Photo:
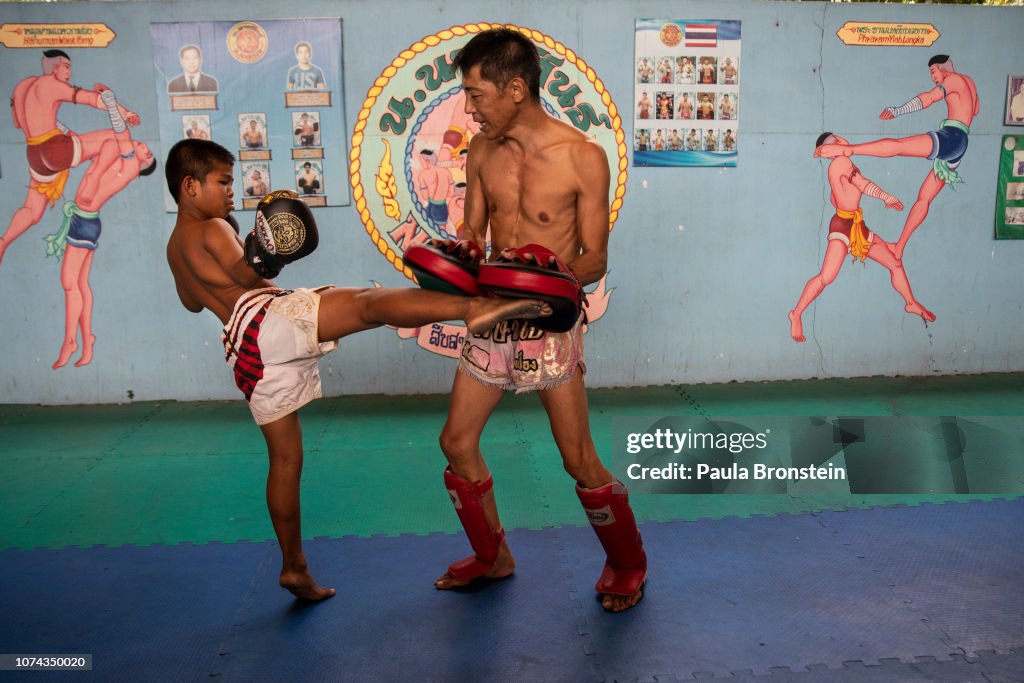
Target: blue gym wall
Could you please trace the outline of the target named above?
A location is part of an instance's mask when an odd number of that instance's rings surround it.
[[[397,54],[428,34],[468,22],[508,22],[538,30],[571,48],[595,69],[623,113],[627,141],[632,141],[634,18],[739,19],[742,23],[741,127],[737,168],[630,168],[625,202],[610,239],[611,307],[586,335],[590,387],[886,375],[918,375],[1024,371],[1021,292],[1024,243],[992,239],[1000,136],[1024,130],[1002,126],[1008,73],[1024,74],[1024,10],[1017,8],[770,2],[616,2],[412,0],[309,0],[293,6],[262,0],[243,3],[208,0],[164,3],[1,4],[0,23],[106,22],[118,35],[108,49],[71,49],[75,84],[108,83],[143,122],[132,134],[152,147],[161,161],[149,22],[342,17],[346,146],[368,88]],[[0,403],[86,403],[134,400],[237,398],[218,340],[219,324],[211,314],[193,315],[179,305],[163,251],[175,217],[163,210],[163,177],[159,174],[133,182],[103,209],[104,235],[93,265],[95,359],[88,366],[51,369],[62,340],[64,305],[57,260],[45,258],[42,238],[58,226],[60,204],[9,248],[0,269]],[[821,131],[834,130],[855,142],[930,131],[945,116],[941,106],[890,122],[878,121],[878,111],[930,88],[927,59],[944,52],[977,83],[981,106],[960,171],[967,183],[941,193],[904,257],[915,295],[939,317],[929,326],[905,312],[879,265],[845,265],[837,280],[805,313],[806,344],[791,341],[787,316],[807,279],[820,268],[830,210],[824,164],[810,156]],[[426,352],[387,329],[346,338],[340,350],[321,363],[326,394],[444,392],[449,386],[454,362]],[[410,286],[369,240],[354,206],[317,209],[322,241],[316,254],[288,268],[278,281],[287,286],[323,284]],[[847,48],[834,35],[849,20],[933,23],[943,35],[928,48]],[[0,225],[6,223],[25,197],[28,176],[23,135],[4,117],[0,130]],[[911,205],[930,164],[924,160],[858,158],[866,176]],[[39,73],[40,49],[1,49],[0,92],[8,94],[22,77]],[[895,242],[905,217],[864,199],[868,225]],[[107,125],[102,113],[64,105],[59,117],[78,131]],[[68,196],[84,171],[72,170]]]

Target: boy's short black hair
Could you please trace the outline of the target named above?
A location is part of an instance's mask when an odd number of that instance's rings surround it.
[[[165,173],[170,193],[178,204],[181,185],[186,176],[196,178],[200,183],[204,182],[206,177],[219,162],[231,166],[235,163],[235,156],[224,147],[212,141],[196,139],[182,139],[170,149],[165,167]]]
[[[479,64],[481,77],[492,82],[502,89],[517,76],[523,78],[533,99],[540,100],[540,80],[541,66],[536,46],[522,34],[510,29],[500,28],[481,32],[468,42],[455,57],[453,63],[454,68],[464,76],[475,66]]]

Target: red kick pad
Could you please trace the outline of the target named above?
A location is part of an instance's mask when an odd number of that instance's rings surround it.
[[[581,291],[575,278],[568,274],[547,267],[517,262],[499,261],[484,264],[479,267],[478,283],[482,292],[510,298],[537,299],[550,305],[554,312],[551,316],[530,320],[531,324],[539,329],[555,332],[566,332],[574,326],[580,314]]]
[[[413,245],[406,249],[403,258],[405,265],[412,270],[420,286],[425,289],[469,296],[478,296],[480,292],[477,281],[479,267],[470,261],[455,254],[450,253],[444,248],[428,244]]]

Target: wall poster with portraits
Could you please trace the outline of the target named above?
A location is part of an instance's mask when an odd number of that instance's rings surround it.
[[[1002,139],[997,180],[997,191],[995,217],[996,239],[1024,239],[1024,135],[1004,135]]]
[[[633,166],[710,167],[736,166],[738,157],[741,55],[740,20],[637,19],[633,70],[635,89],[633,107]]]
[[[229,149],[237,159],[235,170],[235,204],[240,209],[252,209],[269,189],[292,189],[310,206],[350,205],[347,162],[347,130],[344,118],[342,46],[342,22],[340,18],[321,19],[258,20],[150,24],[162,147],[165,152],[178,140],[189,138],[212,140]],[[166,210],[176,210],[171,196],[165,194]]]

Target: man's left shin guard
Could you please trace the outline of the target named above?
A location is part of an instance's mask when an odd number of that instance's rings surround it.
[[[647,567],[646,555],[642,546],[642,540],[629,502],[626,488],[619,480],[595,489],[584,489],[577,484],[576,491],[591,524],[607,555],[606,563],[595,589],[604,594],[628,596],[640,589],[646,579]]]

